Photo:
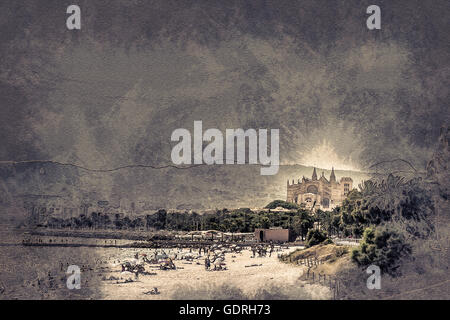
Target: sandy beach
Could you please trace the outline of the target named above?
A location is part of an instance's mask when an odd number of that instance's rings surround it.
[[[225,259],[227,270],[217,271],[205,270],[203,257],[191,262],[180,260],[175,260],[176,270],[159,270],[146,263],[145,270],[157,275],[140,275],[137,280],[130,275],[122,274],[120,265],[117,260],[122,261],[133,256],[137,252],[145,254],[145,250],[133,249],[117,249],[112,262],[107,263],[110,270],[103,275],[108,279],[112,276],[122,280],[104,280],[101,289],[105,299],[185,299],[202,298],[206,299],[224,296],[233,295],[233,292],[222,292],[228,290],[238,292],[246,297],[277,298],[279,294],[292,299],[326,299],[331,297],[328,289],[319,285],[311,285],[299,280],[303,271],[303,267],[283,263],[278,260],[277,255],[297,249],[291,248],[283,251],[274,252],[271,257],[257,257],[253,258],[251,250],[244,250],[240,253],[225,253]],[[160,294],[144,294],[155,288],[159,290]],[[132,278],[134,282],[124,283],[119,283],[128,278]],[[184,249],[183,252],[189,252],[189,249]]]

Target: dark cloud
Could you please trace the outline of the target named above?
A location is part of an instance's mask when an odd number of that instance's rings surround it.
[[[353,160],[361,169],[380,160],[403,158],[422,168],[431,155],[441,125],[448,123],[449,73],[449,1],[383,1],[377,3],[382,9],[382,31],[368,31],[365,25],[367,1],[92,1],[77,1],[82,10],[82,30],[70,31],[65,28],[65,9],[72,1],[24,1],[2,4],[0,8],[1,38],[0,92],[2,96],[0,126],[1,160],[55,159],[95,168],[108,168],[132,163],[161,164],[170,162],[170,133],[178,127],[192,128],[194,120],[203,120],[204,128],[279,128],[281,136],[281,161],[287,163],[299,163],[318,144],[328,142],[343,161]]]

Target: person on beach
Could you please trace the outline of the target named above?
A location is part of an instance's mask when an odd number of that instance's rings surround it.
[[[210,268],[210,261],[209,256],[206,256],[205,261],[205,270],[209,270]]]

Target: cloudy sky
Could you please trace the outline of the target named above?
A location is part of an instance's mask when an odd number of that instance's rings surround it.
[[[0,145],[0,160],[53,160],[73,163],[92,168],[110,168],[130,164],[170,164],[171,132],[177,128],[193,129],[193,120],[203,120],[203,128],[280,128],[280,163],[296,163],[346,169],[363,169],[378,161],[402,158],[423,169],[430,157],[438,137],[440,127],[449,122],[450,54],[449,1],[375,1],[382,9],[382,29],[371,31],[366,28],[366,8],[374,1],[16,1],[0,3]],[[68,31],[65,24],[67,6],[76,3],[81,7],[82,30]]]

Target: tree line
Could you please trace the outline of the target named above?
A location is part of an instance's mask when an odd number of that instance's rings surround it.
[[[266,210],[257,211],[253,211],[248,208],[244,208],[229,210],[225,208],[216,210],[214,213],[206,213],[200,214],[196,212],[168,212],[164,209],[160,209],[153,214],[132,218],[116,213],[112,213],[92,212],[88,215],[82,214],[80,216],[68,218],[50,217],[45,226],[51,228],[90,229],[142,230],[196,231],[216,230],[224,232],[252,232],[257,228],[266,228],[277,227],[290,229],[293,238],[300,236],[304,238],[309,230],[314,226],[315,219],[313,213],[309,210],[299,208],[295,205],[281,200],[277,200],[269,204]],[[270,210],[275,205],[293,210],[282,212],[275,212]]]

